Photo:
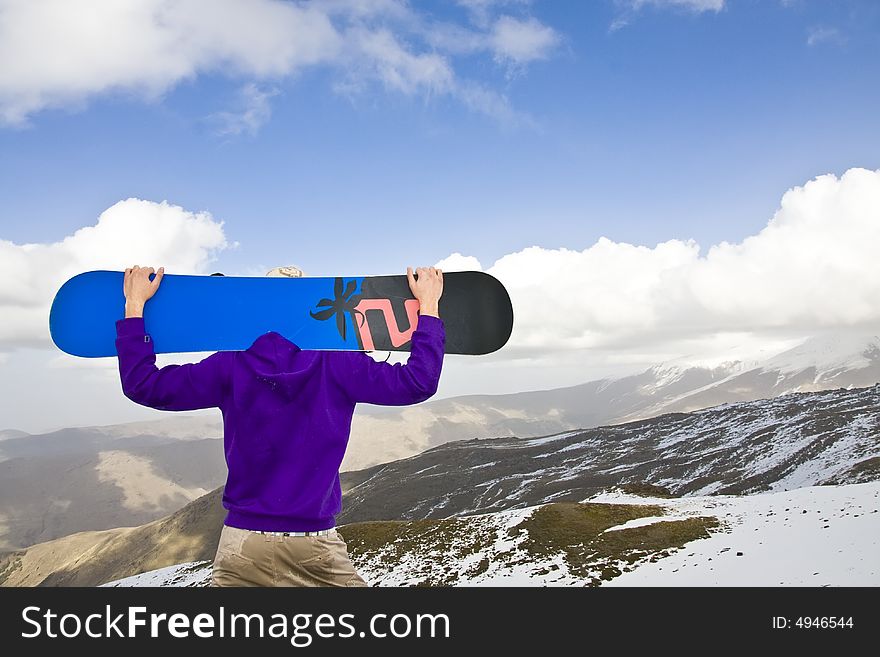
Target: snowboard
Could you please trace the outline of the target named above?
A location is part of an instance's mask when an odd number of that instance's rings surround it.
[[[406,275],[354,277],[245,277],[165,274],[156,294],[145,304],[144,319],[156,353],[174,353],[247,349],[263,332],[275,331],[305,350],[410,351],[412,333],[417,326],[419,303],[411,294]],[[115,356],[116,320],[124,317],[123,271],[90,271],[75,276],[63,284],[54,298],[49,317],[50,334],[57,347],[70,354],[88,358]],[[438,310],[446,331],[446,353],[479,355],[494,352],[506,343],[512,331],[513,311],[508,292],[496,278],[479,271],[444,273],[444,288]]]

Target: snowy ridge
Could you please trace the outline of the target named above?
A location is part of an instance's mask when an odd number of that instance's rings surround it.
[[[618,416],[615,422],[643,419],[669,412],[690,412],[724,403],[774,397],[792,393],[868,386],[880,382],[880,336],[840,333],[810,337],[799,345],[762,361],[727,361],[710,367],[679,360],[651,368],[646,373],[647,381],[638,388],[645,397],[645,403],[635,410]],[[689,379],[697,383],[682,386],[677,382]]]
[[[873,335],[832,334],[823,336],[816,336],[806,340],[802,344],[769,359],[760,366],[765,370],[777,370],[784,374],[790,374],[813,368],[820,374],[832,374],[865,368],[880,360],[880,337]]]
[[[341,522],[394,518],[406,519],[437,518],[537,505],[551,501],[579,500],[608,488],[627,484],[660,486],[677,495],[737,494],[784,490],[826,483],[854,483],[865,480],[856,473],[872,471],[871,460],[880,457],[880,386],[863,389],[794,394],[756,402],[729,404],[689,414],[675,414],[632,423],[564,433],[539,439],[504,438],[455,442],[386,466],[347,492]]]

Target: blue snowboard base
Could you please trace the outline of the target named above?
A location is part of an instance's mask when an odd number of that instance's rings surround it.
[[[166,274],[155,296],[144,306],[145,325],[153,340],[156,353],[173,353],[247,349],[263,332],[276,331],[303,349],[410,351],[410,337],[418,322],[418,303],[411,294],[406,276],[311,278],[204,276]],[[50,312],[49,323],[51,338],[62,351],[81,357],[115,357],[115,321],[124,317],[123,271],[93,271],[77,275],[64,283],[57,293]],[[496,278],[481,272],[444,272],[444,292],[439,305],[447,336],[446,354],[486,354],[503,347],[512,332],[513,312],[508,293]]]

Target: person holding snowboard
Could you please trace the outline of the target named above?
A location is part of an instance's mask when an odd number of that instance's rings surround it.
[[[443,288],[443,271],[432,267],[406,269],[410,290],[420,304],[418,323],[411,337],[411,351],[406,364],[378,362],[362,351],[306,351],[275,331],[262,334],[246,350],[217,352],[198,362],[157,368],[152,340],[143,320],[144,306],[160,287],[164,270],[135,266],[124,270],[125,317],[116,321],[116,344],[123,395],[139,404],[161,410],[180,411],[219,407],[223,416],[225,453],[228,473],[222,501],[227,513],[213,564],[212,584],[216,586],[366,586],[351,562],[342,536],[335,529],[335,517],[341,510],[340,467],[349,438],[355,404],[407,405],[425,401],[437,391],[445,348],[445,331],[438,307]]]

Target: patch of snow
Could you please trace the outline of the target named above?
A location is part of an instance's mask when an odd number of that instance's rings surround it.
[[[121,579],[102,585],[104,587],[202,587],[210,585],[212,565],[208,560],[198,562],[189,562],[166,567]]]
[[[660,365],[649,368],[648,372],[652,375],[652,379],[651,383],[641,386],[640,390],[646,393],[653,393],[678,381],[685,375],[686,369],[676,365]]]
[[[714,515],[725,523],[726,530],[712,533],[711,537],[687,544],[683,549],[655,562],[644,562],[604,585],[618,586],[880,586],[880,481],[865,484],[812,487],[789,491],[746,496],[693,497],[674,500],[652,499],[650,503],[692,515]],[[596,496],[594,500],[608,499],[608,496]]]

